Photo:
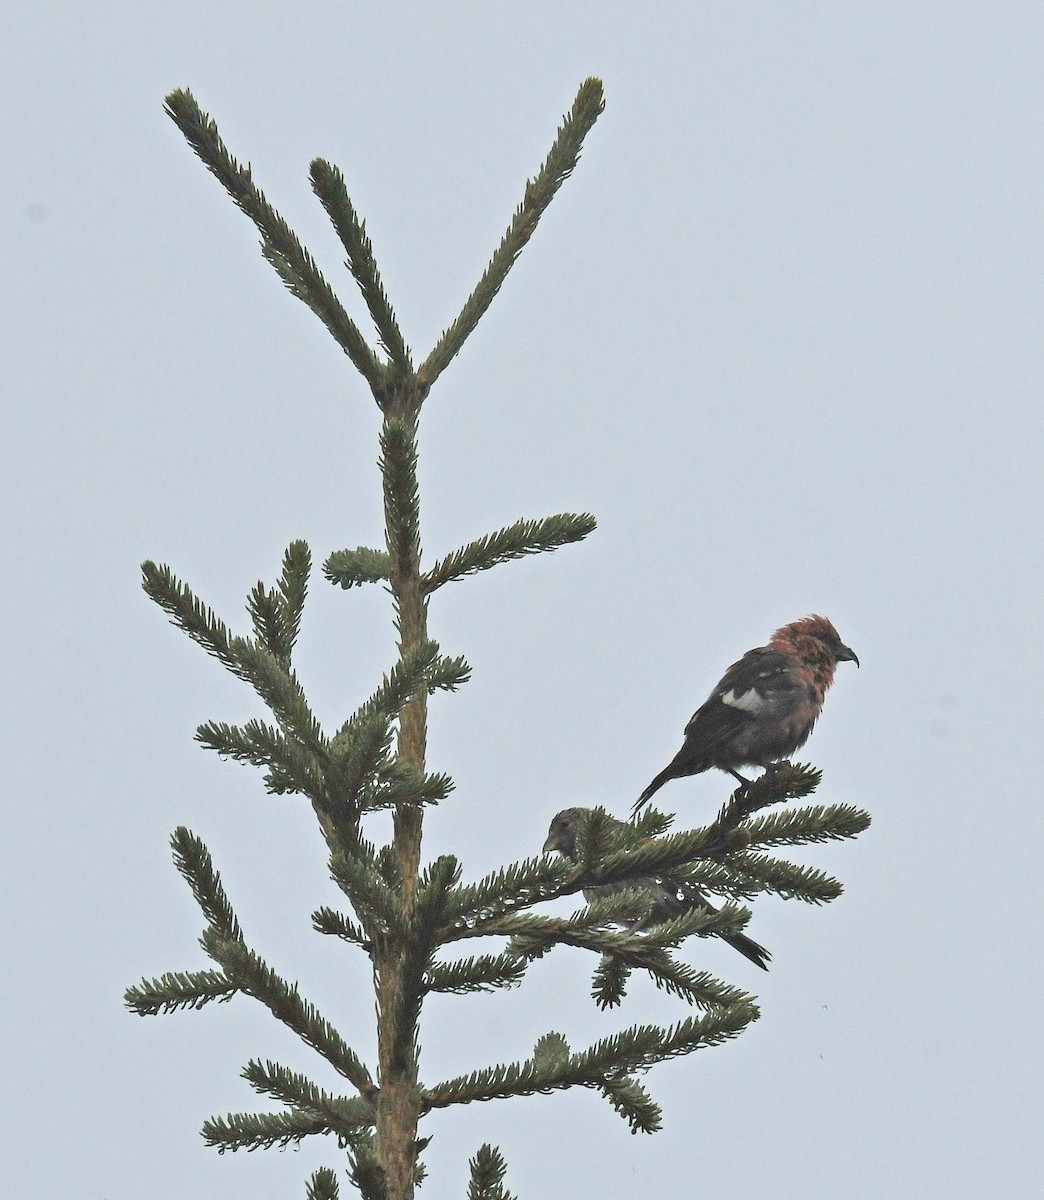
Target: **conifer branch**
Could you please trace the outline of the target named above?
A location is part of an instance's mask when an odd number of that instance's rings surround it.
[[[340,770],[344,789],[350,798],[358,796],[364,787],[380,778],[381,787],[371,790],[362,806],[368,810],[402,804],[436,803],[447,796],[453,787],[452,779],[443,774],[428,775],[398,757],[388,758],[391,741],[391,723],[415,696],[436,688],[451,690],[469,677],[470,668],[462,658],[448,659],[439,656],[437,642],[426,639],[419,644],[408,649],[384,678],[380,687],[349,719],[330,743],[329,754]]]
[[[263,1003],[273,1015],[324,1058],[367,1099],[373,1099],[376,1089],[369,1071],[340,1035],[318,1012],[313,1005],[303,999],[295,985],[290,985],[279,976],[257,955],[240,942],[227,941],[208,928],[200,941],[204,949],[222,968],[230,980],[242,991]]]
[[[380,769],[381,785],[371,791],[365,797],[361,807],[368,812],[388,808],[396,808],[404,804],[416,805],[435,804],[449,796],[455,787],[453,780],[444,773],[427,774],[393,756]]]
[[[741,989],[725,983],[705,971],[699,971],[687,964],[681,963],[665,950],[651,949],[633,960],[625,955],[622,960],[630,966],[640,967],[648,973],[657,988],[705,1010],[744,1005],[751,1007],[755,1018],[759,1013],[752,996]]]
[[[490,569],[502,563],[530,555],[554,550],[564,545],[581,540],[596,528],[596,519],[590,513],[572,514],[567,513],[536,520],[521,520],[492,534],[486,535],[449,554],[426,573],[422,581],[423,591],[428,594],[448,583],[472,574]]]
[[[240,727],[218,722],[207,722],[197,727],[195,739],[203,746],[237,761],[269,768],[266,778],[267,791],[274,794],[299,793],[319,802],[324,793],[323,764],[318,757],[271,726],[256,720],[250,720]]]
[[[408,649],[383,678],[380,686],[356,711],[338,734],[336,740],[347,735],[371,714],[380,714],[389,720],[397,717],[408,701],[424,689],[430,672],[438,659],[439,647],[435,641],[427,639],[423,643]]]
[[[720,830],[713,825],[653,839],[607,853],[600,861],[595,857],[585,879],[586,885],[623,881],[631,878],[671,872],[701,858],[723,856],[746,847],[746,837],[736,833],[735,828]]]
[[[200,109],[190,91],[178,88],[167,96],[165,108],[202,162],[220,182],[235,203],[253,222],[260,233],[262,253],[277,272],[290,292],[306,303],[321,320],[363,377],[380,403],[384,393],[384,368],[319,270],[311,255],[253,181],[250,167],[242,165],[228,152],[211,117]]]
[[[242,943],[243,937],[241,927],[222,886],[219,873],[215,870],[210,854],[203,842],[187,828],[179,825],[170,838],[176,868],[189,885],[209,925],[219,937],[231,943]]]
[[[360,1138],[350,1149],[350,1174],[353,1183],[360,1194],[362,1200],[388,1200],[389,1196],[385,1172],[376,1148],[375,1140],[371,1138]]]
[[[247,608],[257,642],[268,650],[280,663],[284,668],[289,668],[292,647],[287,641],[283,625],[283,615],[281,597],[276,590],[270,591],[262,581],[258,581],[248,596]]]
[[[760,895],[778,893],[782,895],[786,893],[785,882],[790,876],[774,879],[772,870],[761,868],[760,874],[750,874],[744,868],[744,860],[741,854],[731,854],[718,862],[702,860],[687,865],[672,874],[681,882],[692,885],[713,894],[736,900],[752,901]],[[802,872],[806,868],[794,868]],[[813,879],[811,887],[817,886]],[[772,859],[773,864],[781,861]]]
[[[299,539],[291,543],[285,552],[278,586],[282,602],[284,636],[288,646],[288,660],[299,636],[301,620],[306,599],[311,568],[311,553],[307,542]]]
[[[460,864],[454,855],[442,855],[428,867],[419,880],[414,902],[413,913],[415,930],[422,952],[426,952],[437,944],[438,933],[442,925],[452,889],[460,878]]]
[[[644,1087],[634,1078],[625,1075],[606,1081],[599,1089],[613,1107],[630,1124],[632,1135],[641,1132],[651,1134],[657,1132],[662,1128],[662,1111]]]
[[[500,934],[514,928],[508,951],[526,959],[537,958],[559,943],[589,950],[617,960],[617,973],[624,967],[648,971],[658,987],[693,1004],[709,1009],[718,1006],[753,1003],[753,998],[744,992],[674,959],[667,950],[691,935],[703,936],[740,930],[749,918],[749,911],[726,905],[715,915],[706,910],[695,909],[674,920],[641,932],[631,932],[611,927],[623,909],[620,895],[598,902],[570,920],[529,915],[507,917],[495,927]],[[601,965],[595,976],[594,985],[596,993],[613,994],[612,981],[622,985],[622,976],[606,975],[608,968]]]
[[[716,1045],[739,1034],[758,1014],[753,1006],[739,1004],[709,1011],[698,1018],[690,1018],[670,1028],[637,1026],[600,1041],[582,1053],[569,1055],[562,1063],[541,1065],[534,1060],[484,1069],[440,1083],[425,1093],[425,1110],[479,1101],[528,1095],[576,1086],[601,1087],[610,1079],[614,1079],[708,1046]]]
[[[168,566],[147,560],[142,565],[142,586],[147,595],[163,609],[174,623],[231,671],[236,672],[236,663],[231,651],[229,630],[213,611],[194,595],[191,589],[176,578]]]
[[[807,765],[784,762],[775,765],[762,776],[736,789],[710,825],[661,837],[634,840],[618,849],[618,838],[627,835],[602,809],[594,809],[584,824],[578,846],[582,860],[590,864],[586,884],[616,882],[647,875],[676,871],[704,859],[728,860],[731,865],[749,844],[747,819],[757,810],[786,799],[802,797],[814,791],[821,780],[821,772]],[[602,840],[588,847],[583,838],[600,836]],[[601,835],[597,832],[604,827],[612,830]]]
[[[567,920],[528,913],[509,914],[475,925],[469,936],[510,936],[507,953],[527,962],[542,956],[559,943],[597,952],[603,956],[592,980],[592,995],[601,1008],[614,1006],[622,1000],[629,972],[636,968],[648,972],[658,987],[702,1007],[753,1003],[750,995],[677,961],[667,951],[691,936],[721,936],[741,931],[749,921],[750,911],[730,903],[715,912],[697,905],[673,919],[656,925],[618,928],[631,922],[643,922],[647,915],[647,898],[639,891],[624,890],[598,899]]]
[[[345,549],[331,553],[328,557],[323,568],[324,575],[331,583],[340,585],[345,590],[368,583],[384,582],[389,579],[390,569],[390,558],[387,552],[363,546],[352,549]]]
[[[358,854],[334,853],[330,861],[331,876],[351,902],[369,938],[382,937],[403,940],[409,935],[402,907],[396,894],[380,876],[374,859]]]
[[[853,838],[870,826],[871,819],[868,813],[851,805],[838,804],[783,810],[766,816],[753,818],[740,826],[746,834],[748,849],[816,843]]]
[[[657,924],[643,924],[642,932],[645,943],[668,948],[676,947],[690,936],[706,937],[721,937],[740,932],[746,928],[751,917],[750,909],[729,901],[714,911],[696,904],[686,912]]]
[[[307,1186],[306,1200],[339,1200],[339,1187],[335,1173],[330,1168],[321,1168],[313,1174]]]
[[[323,1121],[328,1129],[346,1141],[352,1141],[360,1131],[371,1129],[374,1124],[374,1109],[372,1103],[360,1097],[348,1098],[327,1093],[303,1075],[274,1062],[251,1060],[242,1072],[243,1076],[259,1094],[270,1096],[288,1106],[292,1111],[299,1112]]]
[[[328,215],[348,256],[346,265],[357,282],[380,338],[380,344],[400,372],[412,372],[412,362],[393,310],[382,283],[373,252],[372,245],[348,195],[342,174],[337,167],[319,157],[311,162],[310,175],[313,189]]]
[[[354,805],[365,788],[376,784],[379,773],[387,763],[393,735],[391,716],[376,710],[357,719],[351,718],[330,744],[330,754],[338,773],[338,792],[346,802]]]
[[[556,1031],[550,1031],[540,1037],[535,1044],[532,1061],[538,1071],[550,1071],[557,1070],[568,1064],[570,1053],[570,1048],[565,1036]]]
[[[143,979],[139,985],[129,987],[124,994],[125,1005],[139,1016],[171,1013],[182,1009],[200,1009],[212,1001],[227,1002],[239,989],[220,972],[210,971],[169,972],[155,979]]]
[[[608,854],[613,850],[639,844],[628,825],[613,818],[603,807],[595,807],[586,813],[577,834],[576,861],[586,875],[594,877]]]
[[[838,880],[815,868],[800,865],[758,854],[740,854],[730,857],[728,864],[730,868],[747,880],[755,881],[761,890],[777,894],[785,898],[798,900],[817,905],[837,899],[843,893],[843,886]]]
[[[293,651],[299,634],[301,618],[306,597],[311,561],[307,543],[299,540],[291,543],[284,555],[280,580],[271,590],[260,580],[250,592],[247,606],[257,640],[271,652],[286,669],[290,668]]]
[[[429,693],[439,690],[454,692],[471,678],[472,667],[461,655],[451,658],[440,656],[432,665],[428,672],[427,683]]]
[[[518,256],[532,236],[543,213],[559,188],[576,166],[584,139],[604,107],[602,87],[598,79],[588,79],[582,85],[570,111],[565,117],[549,153],[536,176],[527,182],[523,199],[480,281],[465,303],[458,317],[444,333],[418,371],[419,378],[430,387],[458,352],[493,300]]]
[[[337,937],[368,950],[371,944],[363,930],[342,913],[325,906],[312,913],[313,927],[317,932]]]
[[[297,1144],[307,1136],[332,1132],[326,1121],[310,1114],[299,1112],[263,1113],[230,1113],[223,1117],[213,1117],[204,1122],[201,1132],[206,1145],[222,1153],[229,1151],[267,1149]]]
[[[294,737],[313,753],[325,756],[328,745],[318,722],[312,713],[295,673],[283,665],[269,649],[242,637],[234,637],[229,644],[235,663],[234,672],[252,685],[258,695],[270,709],[284,732]]]
[[[216,657],[231,672],[251,685],[273,713],[283,730],[312,752],[322,755],[325,751],[325,740],[318,724],[311,712],[295,674],[287,665],[300,613],[282,606],[282,596],[270,593],[260,584],[252,591],[250,605],[251,613],[265,640],[271,639],[285,657],[282,661],[267,645],[258,645],[248,639],[231,635],[226,625],[165,567],[146,561],[142,567],[144,589],[191,638]]]
[[[398,1044],[392,1055],[406,1061],[408,1039],[413,1040],[426,990],[425,979],[444,913],[448,893],[459,878],[459,864],[454,855],[443,855],[436,860],[419,877],[410,915],[410,934],[411,952],[403,957],[399,965],[397,992],[395,999],[399,1020],[392,1025]],[[397,859],[396,866],[402,866]]]
[[[647,838],[661,837],[674,823],[674,815],[661,812],[650,805],[646,805],[639,813],[633,816],[627,824],[633,829],[635,835],[633,840],[635,844]]]
[[[604,937],[613,940],[613,946],[623,948],[625,942],[632,939],[637,945],[644,935],[637,932],[620,929],[619,925],[632,921],[642,915],[638,898],[633,891],[625,890],[598,899],[566,918],[528,912],[507,913],[484,921],[474,927],[471,936],[506,936],[534,943],[544,938],[549,946],[560,936]]]
[[[620,929],[619,924],[646,916],[645,898],[637,891],[625,890],[596,899],[568,918],[529,913],[513,913],[489,920],[476,929],[475,936],[510,936],[527,950],[541,940],[549,946],[558,942],[598,950],[626,952],[653,946],[667,947],[676,945],[689,936],[696,934],[707,936],[736,932],[743,928],[750,916],[749,911],[730,903],[715,912],[696,906],[668,922],[641,929]]]
[[[499,988],[510,988],[519,984],[532,960],[512,951],[494,955],[483,955],[460,959],[446,963],[434,963],[429,968],[425,982],[425,989],[431,992],[461,994],[489,991]]]
[[[682,883],[686,883],[713,894],[739,900],[752,900],[767,890],[760,883],[729,868],[726,861],[698,860],[687,864],[672,874]]]
[[[516,1200],[513,1194],[507,1191],[503,1185],[503,1179],[506,1173],[506,1163],[499,1149],[488,1144],[484,1144],[469,1162],[470,1178],[467,1200]]]
[[[621,1004],[626,992],[626,986],[633,969],[630,965],[616,955],[606,954],[601,959],[592,976],[591,995],[598,1007],[604,1009],[614,1007]]]
[[[399,569],[416,567],[420,553],[419,516],[419,492],[417,478],[416,411],[396,416],[386,416],[380,435],[380,467],[384,481],[386,536],[390,563],[400,564]]]
[[[760,776],[736,788],[718,815],[712,828],[732,828],[755,812],[768,806],[788,800],[805,798],[816,790],[822,781],[822,771],[809,765],[785,760],[773,764]]]
[[[536,903],[581,890],[580,872],[570,865],[546,856],[522,860],[491,873],[474,883],[458,887],[450,896],[447,904],[446,921],[441,937],[444,943],[478,935],[476,929],[480,923],[529,907]]]

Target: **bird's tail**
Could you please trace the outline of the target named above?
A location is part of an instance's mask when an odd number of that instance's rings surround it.
[[[768,963],[771,958],[770,952],[752,939],[741,933],[720,934],[723,940],[756,965],[764,970],[768,971]]]
[[[632,810],[632,816],[636,814],[666,782],[676,775],[673,762],[657,775],[644,790],[634,804]]]
[[[771,955],[768,950],[741,932],[717,934],[720,938],[757,966],[767,971]],[[719,911],[698,888],[691,884],[684,883],[676,891],[677,903],[682,910],[695,907],[699,907],[714,913]]]
[[[699,753],[694,750],[687,735],[681,749],[660,773],[656,775],[637,800],[632,809],[632,817],[669,780],[701,773],[709,768],[711,764],[708,760],[706,753]]]

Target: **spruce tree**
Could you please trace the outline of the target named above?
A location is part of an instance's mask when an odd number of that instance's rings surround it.
[[[743,930],[752,899],[767,892],[816,904],[837,898],[842,885],[822,872],[772,856],[773,849],[856,836],[870,817],[848,805],[792,807],[765,814],[770,805],[811,795],[821,780],[814,768],[785,762],[732,793],[710,825],[669,835],[671,817],[651,808],[624,825],[599,808],[584,813],[574,859],[544,855],[509,864],[482,879],[465,881],[454,855],[422,863],[424,809],[449,797],[453,781],[426,766],[428,696],[461,688],[470,675],[465,659],[444,656],[428,629],[429,604],[437,589],[523,556],[550,551],[585,538],[596,526],[587,512],[521,520],[428,563],[422,560],[417,472],[419,423],[425,399],[482,317],[558,189],[574,169],[585,137],[603,109],[602,85],[590,78],[582,86],[476,288],[428,355],[416,366],[383,286],[369,238],[337,168],[320,158],[311,163],[311,184],[339,237],[375,330],[378,349],[370,345],[294,232],[226,148],[213,121],[185,89],[169,94],[165,107],[195,152],[260,232],[262,252],[288,288],[320,318],[365,382],[382,414],[379,453],[385,517],[384,544],[336,550],[323,563],[323,577],[344,590],[380,584],[390,593],[399,655],[366,701],[334,731],[321,728],[292,663],[313,566],[306,541],[287,547],[277,581],[254,586],[246,601],[250,632],[236,634],[166,566],[143,563],[143,587],[177,626],[256,692],[270,716],[235,726],[211,720],[198,728],[197,741],[221,755],[263,768],[268,792],[310,802],[328,847],[330,875],[344,896],[344,911],[322,907],[311,916],[315,931],[339,939],[371,967],[376,1003],[378,1061],[366,1065],[337,1030],[249,944],[206,845],[183,826],[171,836],[174,860],[205,916],[201,944],[211,968],[167,973],[127,989],[126,1004],[139,1015],[167,1013],[246,995],[263,1004],[345,1080],[341,1094],[329,1094],[303,1075],[272,1061],[250,1061],[242,1072],[254,1090],[283,1104],[282,1112],[233,1113],[204,1122],[205,1142],[221,1151],[292,1145],[311,1135],[331,1134],[347,1155],[348,1176],[365,1200],[408,1200],[423,1175],[423,1117],[433,1109],[583,1086],[601,1094],[636,1133],[659,1130],[662,1114],[638,1076],[657,1063],[735,1038],[759,1015],[755,997],[681,961],[675,953],[684,941]],[[668,1028],[638,1023],[576,1051],[554,1030],[539,1039],[528,1059],[433,1083],[421,1083],[417,1032],[426,995],[435,992],[463,995],[517,985],[532,963],[558,945],[581,947],[597,956],[591,996],[602,1009],[623,1004],[629,975],[639,970],[697,1012]],[[597,888],[665,874],[725,899],[718,909],[697,906],[656,925],[639,919],[642,897],[636,888]],[[486,1144],[471,1158],[469,1200],[509,1200],[501,1152]],[[338,1198],[344,1165],[313,1174],[305,1192],[313,1200]],[[549,915],[540,906],[586,889],[593,899],[569,917]],[[393,813],[393,838],[382,846],[367,837],[367,817],[388,809]],[[467,954],[468,941],[493,938],[494,953]]]

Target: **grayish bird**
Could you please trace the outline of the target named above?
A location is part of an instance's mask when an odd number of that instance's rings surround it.
[[[670,875],[653,874],[625,881],[614,881],[582,888],[587,903],[628,890],[640,893],[647,903],[646,910],[637,921],[626,926],[635,931],[676,918],[697,907],[715,914],[717,910],[700,890],[693,885]],[[557,852],[573,862],[578,861],[577,840],[583,818],[590,809],[575,807],[560,811],[552,820],[543,848],[544,853]],[[716,935],[765,971],[771,955],[766,949],[741,932]],[[610,818],[612,829],[630,829],[624,822]]]

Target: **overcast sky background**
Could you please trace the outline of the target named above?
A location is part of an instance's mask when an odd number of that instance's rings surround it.
[[[775,954],[767,976],[721,944],[690,943],[684,956],[759,994],[763,1018],[737,1041],[658,1068],[645,1080],[664,1108],[664,1133],[634,1138],[601,1098],[588,1091],[468,1107],[431,1118],[427,1197],[463,1197],[469,1157],[486,1139],[502,1146],[518,1197],[1033,1197],[1042,1157],[1040,697],[1042,693],[1041,415],[1044,188],[1044,11],[1038,3],[784,4],[38,4],[11,18],[3,40],[3,560],[6,822],[3,840],[5,1179],[17,1197],[302,1197],[309,1171],[345,1161],[329,1138],[294,1151],[216,1156],[197,1135],[206,1116],[266,1107],[237,1075],[249,1057],[275,1058],[334,1088],[336,1076],[250,1000],[145,1022],[123,1011],[124,987],[168,970],[203,968],[199,913],[169,860],[168,833],[185,823],[208,843],[253,946],[320,1006],[367,1057],[374,1047],[369,972],[361,954],[309,932],[312,909],[336,901],[312,815],[298,799],[266,797],[259,772],[220,761],[191,740],[197,723],[262,715],[253,696],[165,621],[137,585],[141,559],[163,560],[241,630],[245,592],[302,536],[315,556],[380,538],[375,407],[344,355],[258,254],[256,235],[161,112],[164,93],[188,85],[360,319],[366,317],[306,174],[317,153],[342,166],[411,346],[423,358],[475,282],[583,78],[603,77],[608,103],[583,156],[481,326],[429,397],[422,430],[423,544],[431,556],[521,517],[591,509],[601,524],[588,543],[465,581],[432,601],[432,636],[474,665],[473,683],[433,704],[430,764],[459,785],[426,824],[426,857],[453,849],[470,878],[539,850],[550,818],[563,805],[603,803],[618,815],[679,746],[682,726],[726,666],[788,619],[823,611],[863,661],[843,668],[805,756],[826,772],[820,799],[862,804],[875,816],[866,836],[807,856],[845,881],[845,896],[825,909],[761,900],[749,931]],[[578,1048],[633,1022],[682,1019],[686,1008],[637,981],[621,1012],[602,1014],[588,1001],[591,957],[558,949],[510,994],[432,1000],[421,1030],[425,1081],[522,1056],[552,1027]],[[344,594],[315,577],[298,662],[318,715],[334,728],[391,663],[393,639],[385,593]],[[673,782],[658,798],[688,826],[708,819],[729,789],[723,775]]]

